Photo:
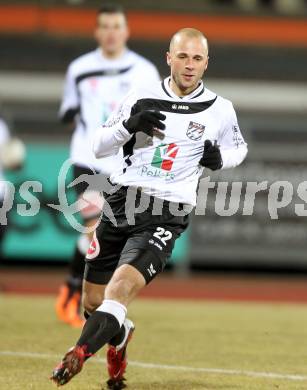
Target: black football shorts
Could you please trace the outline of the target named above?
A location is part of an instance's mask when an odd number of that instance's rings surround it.
[[[163,270],[167,261],[170,257],[176,240],[187,227],[188,223],[189,215],[174,216],[169,206],[170,202],[164,200],[161,215],[153,215],[153,208],[154,198],[146,195],[149,199],[148,208],[140,213],[134,214],[135,220],[135,224],[129,224],[125,208],[127,189],[123,188],[110,195],[105,194],[105,203],[101,222],[95,233],[86,257],[86,263],[84,277],[86,281],[97,284],[107,284],[111,278],[115,270],[123,264],[129,264],[135,267],[144,277],[147,284]],[[139,191],[136,198],[136,203],[143,194]],[[184,208],[184,205],[179,204],[179,210]]]

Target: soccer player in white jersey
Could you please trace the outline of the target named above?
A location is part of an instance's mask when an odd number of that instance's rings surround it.
[[[5,191],[5,186],[3,174],[3,168],[2,153],[2,149],[7,143],[9,139],[9,130],[7,125],[5,121],[1,118],[0,119],[0,207],[2,207],[4,199]],[[2,258],[2,244],[4,236],[6,226],[0,223],[0,261]]]
[[[3,173],[4,170],[16,170],[22,167],[25,157],[25,147],[22,141],[16,138],[12,138],[10,132],[7,122],[0,116],[0,209],[5,201],[6,190],[6,186]],[[0,262],[2,258],[2,244],[7,225],[7,220],[5,225],[0,220]]]
[[[126,18],[122,8],[117,5],[106,4],[98,11],[97,20],[97,27],[95,31],[95,37],[98,44],[98,48],[74,60],[68,67],[62,103],[60,109],[60,118],[65,123],[73,123],[75,127],[72,139],[70,156],[74,165],[73,169],[74,179],[83,174],[91,175],[95,171],[109,176],[120,155],[105,159],[96,159],[92,149],[92,140],[97,127],[105,122],[111,112],[118,107],[119,103],[132,87],[143,86],[160,80],[156,67],[148,60],[127,48],[126,44],[129,34]],[[93,234],[81,234],[77,244],[67,280],[60,289],[56,304],[56,311],[59,319],[76,327],[83,325],[83,320],[79,313],[81,288],[84,269],[84,259]],[[98,191],[88,191],[86,197],[89,206],[84,208],[81,213],[86,227],[94,226],[101,212],[102,200]],[[74,187],[80,199],[87,189],[87,184],[83,182]]]
[[[85,275],[86,294],[84,304],[90,315],[75,346],[67,352],[60,364],[54,370],[52,378],[57,385],[63,385],[81,370],[84,362],[108,342],[107,360],[110,378],[108,384],[112,390],[124,387],[123,377],[127,363],[126,347],[134,329],[133,323],[127,319],[127,306],[154,277],[162,271],[172,251],[175,241],[188,225],[189,213],[196,203],[197,184],[204,168],[214,170],[235,167],[243,161],[247,153],[247,148],[240,131],[232,103],[207,89],[201,80],[208,64],[208,47],[206,38],[197,29],[185,28],[173,35],[166,61],[170,67],[171,75],[161,83],[155,83],[149,88],[137,88],[125,98],[119,108],[104,125],[97,130],[94,142],[94,150],[97,157],[115,155],[123,146],[125,157],[121,167],[112,173],[110,180],[116,187],[106,196],[102,220],[95,234],[87,256]],[[131,201],[132,193],[136,197]]]

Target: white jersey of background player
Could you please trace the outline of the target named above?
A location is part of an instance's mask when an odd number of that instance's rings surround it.
[[[3,174],[3,170],[16,170],[22,167],[25,157],[26,150],[24,143],[20,139],[15,137],[11,138],[10,130],[5,120],[0,117],[0,204],[4,200],[6,189],[6,185],[5,180]]]
[[[8,142],[10,137],[9,135],[9,131],[8,127],[6,123],[3,119],[0,118],[0,149],[2,149],[7,142]],[[3,166],[2,159],[1,157],[0,160],[0,202],[2,201],[4,197],[5,187],[3,173],[3,169],[2,164]],[[1,150],[0,150],[1,153],[3,151]]]
[[[122,99],[132,87],[148,85],[155,81],[159,80],[159,75],[155,66],[145,58],[125,47],[119,56],[115,58],[109,58],[105,56],[101,48],[99,46],[97,49],[74,60],[69,66],[66,77],[64,93],[60,111],[60,115],[64,121],[76,115],[76,125],[71,144],[71,158],[75,164],[87,167],[93,167],[98,171],[108,173],[108,161],[95,158],[92,149],[93,136],[98,126],[106,121],[111,112],[115,110]]]
[[[0,117],[0,209],[3,205],[6,189],[5,181],[3,174],[3,149],[9,140],[9,130],[5,122]],[[5,231],[7,225],[3,225],[0,220],[0,260],[2,260],[2,244]]]
[[[21,140],[17,138],[11,138],[10,130],[6,122],[0,117],[0,209],[5,202],[5,201],[8,194],[7,190],[8,190],[5,179],[3,174],[3,170],[16,170],[22,167],[25,157],[25,146]],[[2,258],[2,244],[7,225],[7,218],[0,220],[0,262]],[[8,209],[4,206],[4,210]]]
[[[108,176],[122,160],[122,150],[119,151],[118,155],[100,159],[95,158],[92,148],[93,137],[97,127],[105,122],[111,112],[118,107],[119,103],[132,87],[144,85],[159,80],[159,74],[154,65],[143,57],[127,48],[126,44],[129,34],[125,15],[120,6],[106,4],[98,11],[95,37],[99,48],[76,59],[69,65],[66,77],[63,99],[60,109],[60,116],[63,122],[74,122],[75,128],[71,142],[70,155],[74,165],[73,170],[74,180],[83,175],[89,175],[93,173],[92,169]],[[71,266],[70,274],[65,285],[61,287],[56,306],[58,318],[74,326],[82,326],[83,322],[80,318],[78,311],[80,299],[80,292],[84,266],[84,258],[90,242],[92,233],[80,235]],[[80,184],[74,187],[79,197],[85,199],[88,205],[81,212],[86,227],[90,228],[95,225],[101,213],[102,201],[99,192],[89,190],[86,185]],[[72,311],[75,315],[71,316]]]

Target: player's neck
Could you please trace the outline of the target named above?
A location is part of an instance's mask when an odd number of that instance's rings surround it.
[[[195,86],[185,89],[180,88],[173,79],[174,78],[171,78],[169,84],[170,89],[179,97],[183,97],[189,95],[195,90],[199,87],[199,83]]]
[[[118,50],[113,52],[109,52],[105,50],[102,48],[100,48],[102,54],[104,58],[111,60],[114,60],[120,58],[124,53],[126,49],[126,47],[124,47]]]

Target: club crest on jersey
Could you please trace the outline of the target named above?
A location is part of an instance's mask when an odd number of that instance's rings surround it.
[[[190,121],[186,134],[191,140],[195,141],[199,141],[204,133],[205,127],[204,125],[191,121]]]

